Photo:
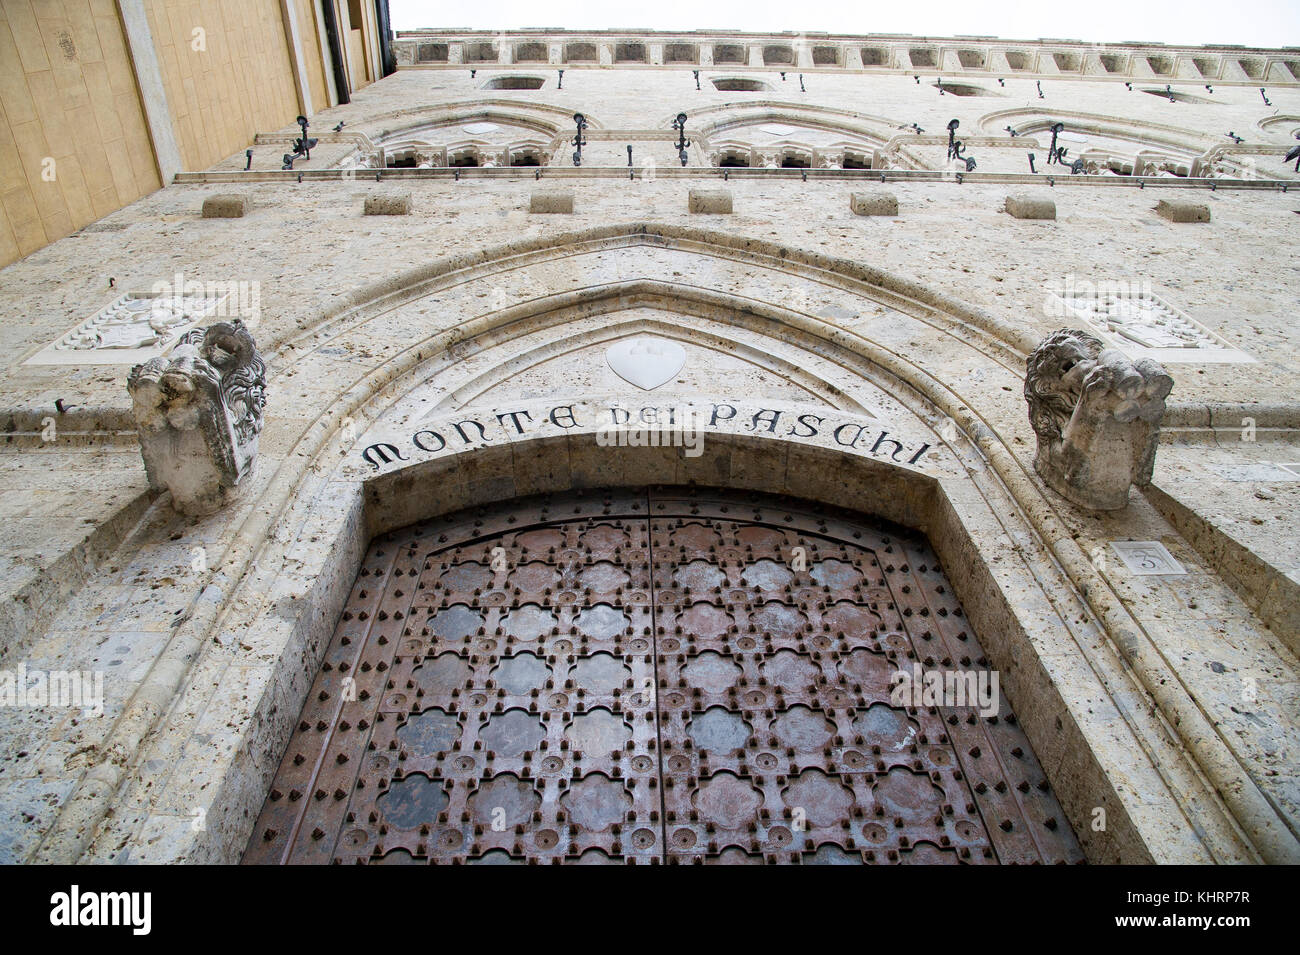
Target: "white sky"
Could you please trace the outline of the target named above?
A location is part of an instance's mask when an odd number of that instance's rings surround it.
[[[1132,40],[1176,44],[1232,44],[1273,47],[1300,46],[1300,0],[1257,0],[1229,3],[1218,0],[924,0],[918,3],[884,3],[861,0],[658,0],[648,3],[589,0],[488,0],[480,5],[430,0],[389,0],[394,30],[429,28],[508,30],[530,27],[574,29],[741,30],[748,32],[815,31],[856,34],[895,33],[942,37],[961,35],[1024,39],[1055,38],[1105,42]]]

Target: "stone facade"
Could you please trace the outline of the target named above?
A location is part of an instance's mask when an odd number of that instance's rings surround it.
[[[1281,161],[1300,127],[1300,89],[1286,52],[837,39],[794,48],[788,37],[641,36],[645,60],[627,61],[633,38],[527,34],[536,48],[432,31],[398,38],[399,72],[312,116],[313,158],[279,169],[297,126],[258,130],[249,172],[243,148],[8,266],[0,276],[6,430],[0,473],[3,555],[0,671],[104,673],[100,706],[0,706],[0,859],[19,862],[237,862],[374,535],[467,507],[550,491],[687,483],[784,494],[850,508],[922,531],[938,556],[1086,855],[1093,862],[1299,862],[1300,565],[1294,548],[1300,488],[1294,276],[1279,252],[1297,239],[1296,174]],[[187,517],[152,485],[126,382],[139,356],[114,356],[89,320],[135,295],[210,302],[200,326],[240,318],[265,358],[266,399],[256,467],[216,512]],[[1128,442],[1123,473],[1101,500],[1065,494],[1043,457],[1043,434],[1025,399],[1027,359],[1060,329],[1077,329],[1122,365],[1172,377],[1162,417]],[[670,417],[698,422],[703,452],[603,444],[608,421]],[[148,331],[128,315],[132,343],[173,363],[188,326]],[[1030,188],[1056,205],[1052,219],[1008,216],[1007,197]],[[204,201],[236,191],[249,198],[242,218],[204,218]],[[1170,220],[1153,207],[1162,201],[1205,205],[1209,221]],[[948,156],[951,119],[975,169]],[[577,111],[588,119],[580,167],[572,162]],[[1086,452],[1107,468],[1118,453],[1109,438]],[[687,165],[678,156],[677,113],[686,112]],[[409,195],[406,215],[364,214]]]

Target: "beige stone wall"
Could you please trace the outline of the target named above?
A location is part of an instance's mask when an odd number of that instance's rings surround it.
[[[308,80],[313,108],[317,110],[325,108],[330,103],[328,79],[321,53],[321,43],[319,38],[324,32],[317,15],[317,3],[312,0],[291,0],[295,6],[301,43],[304,67]]]
[[[162,185],[131,56],[115,0],[0,0],[0,266],[13,262],[142,197]],[[182,163],[186,169],[203,169],[249,146],[257,132],[290,125],[300,109],[281,0],[147,0],[145,6]],[[303,67],[314,110],[326,108],[330,102],[328,71],[321,53],[323,27],[314,0],[286,0],[296,12]],[[356,87],[372,83],[372,16],[362,16],[365,41],[354,44],[359,65]],[[196,49],[196,28],[202,30],[202,49]]]
[[[344,41],[350,82],[353,90],[358,90],[372,83],[380,75],[371,44],[371,38],[375,30],[373,7],[358,0],[340,0],[337,4],[340,29]]]
[[[201,168],[250,144],[257,131],[291,122],[299,110],[279,0],[204,0],[178,3],[173,0],[149,0],[147,11],[184,167]],[[206,50],[194,50],[194,29],[205,31]]]
[[[159,188],[160,182],[130,60],[113,0],[46,0],[0,0],[0,265],[14,261]]]

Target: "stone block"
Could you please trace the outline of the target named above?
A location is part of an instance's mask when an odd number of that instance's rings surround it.
[[[1158,215],[1172,222],[1178,223],[1197,222],[1209,222],[1211,217],[1209,207],[1205,204],[1185,201],[1160,200],[1155,208]]]
[[[531,193],[529,211],[536,214],[571,214],[574,210],[574,194],[572,190],[552,190],[537,190]]]
[[[690,189],[687,208],[690,213],[715,214],[731,214],[733,210],[732,194],[729,190],[721,189]]]
[[[895,193],[880,191],[872,192],[855,192],[850,194],[850,208],[854,214],[862,216],[898,216],[898,202]]]
[[[1019,219],[1056,220],[1056,209],[1054,199],[1044,196],[1027,193],[1007,195],[1004,207],[1005,211],[1012,216]]]
[[[410,193],[387,195],[375,195],[367,196],[365,200],[364,215],[406,215],[410,213],[411,207],[411,197]]]
[[[251,198],[246,194],[223,194],[206,197],[202,206],[202,218],[235,218],[244,217],[251,206]]]

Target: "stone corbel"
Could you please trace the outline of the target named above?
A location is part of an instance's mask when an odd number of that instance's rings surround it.
[[[1047,337],[1028,358],[1024,390],[1037,443],[1034,468],[1049,487],[1073,503],[1093,510],[1116,510],[1127,506],[1130,485],[1144,487],[1150,483],[1158,441],[1160,423],[1173,382],[1160,364],[1147,358],[1134,363],[1120,351],[1105,348],[1099,339],[1083,330],[1061,330]]]
[[[182,336],[170,354],[133,367],[127,380],[142,453],[151,488],[170,491],[175,509],[187,515],[200,516],[217,511],[255,467],[265,399],[265,367],[253,339],[240,320],[193,330]]]

